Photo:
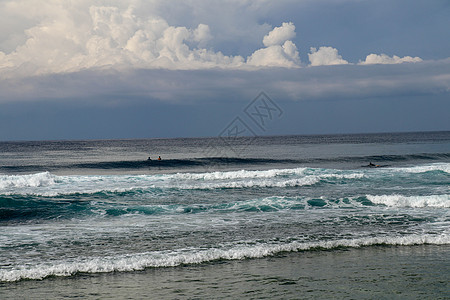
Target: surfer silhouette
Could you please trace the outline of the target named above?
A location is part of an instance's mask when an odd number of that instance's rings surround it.
[[[161,160],[161,156],[159,156],[158,158],[159,162]]]

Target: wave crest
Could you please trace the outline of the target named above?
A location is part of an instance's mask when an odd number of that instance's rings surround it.
[[[446,208],[450,208],[450,195],[443,194],[445,195],[412,196],[394,195],[366,195],[368,200],[375,204],[380,204],[385,205],[391,207],[405,207],[422,208],[427,207]]]
[[[419,166],[400,168],[393,169],[399,172],[416,173],[422,173],[434,171],[440,171],[445,173],[450,174],[450,164],[448,163],[436,163],[434,164]]]
[[[292,252],[318,250],[326,250],[345,247],[350,248],[355,248],[379,245],[404,246],[421,245],[427,244],[440,245],[450,244],[450,236],[446,234],[438,235],[414,235],[391,237],[373,237],[313,242],[292,242],[284,244],[262,243],[254,245],[234,245],[227,249],[217,248],[205,249],[186,249],[174,251],[163,251],[124,255],[112,257],[93,258],[69,262],[60,262],[53,265],[43,264],[32,267],[24,267],[12,270],[0,270],[0,282],[12,282],[27,279],[40,280],[50,276],[70,276],[80,273],[106,273],[118,271],[120,272],[142,270],[146,268],[167,267],[174,267],[185,264],[197,264],[220,260],[237,260],[268,257],[284,252]]]
[[[144,191],[149,191],[153,189],[183,189],[187,190],[200,189],[224,189],[269,187],[292,187],[309,186],[324,182],[333,182],[337,180],[356,180],[366,177],[362,172],[353,172],[349,173],[345,171],[304,168],[296,168],[292,169],[281,169],[259,170],[252,171],[246,170],[219,172],[191,173],[164,174],[158,175],[85,175],[57,176],[48,172],[26,175],[0,175],[0,195],[29,195],[49,197],[54,197],[60,195],[83,195],[101,193],[121,193],[135,190]]]
[[[0,189],[14,188],[35,187],[40,187],[54,185],[56,182],[56,176],[48,172],[43,172],[41,173],[25,175],[0,175]]]

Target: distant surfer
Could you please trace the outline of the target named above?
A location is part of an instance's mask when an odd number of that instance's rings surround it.
[[[158,158],[159,162],[161,160],[161,156],[159,156]]]
[[[146,160],[151,161],[151,157],[147,157],[149,158]]]
[[[369,167],[381,167],[381,165],[376,165],[371,162],[370,162],[368,166]]]

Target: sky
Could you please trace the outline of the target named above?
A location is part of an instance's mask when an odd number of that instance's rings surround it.
[[[278,1],[256,0],[142,0],[126,1],[104,0],[93,1],[49,0],[0,0],[0,141],[31,140],[143,138],[261,135],[320,134],[450,130],[450,2],[446,0],[282,0]]]

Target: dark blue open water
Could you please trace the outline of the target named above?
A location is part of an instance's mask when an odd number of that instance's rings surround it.
[[[219,296],[237,298],[248,291],[242,283],[253,279],[258,292],[251,294],[256,298],[281,296],[295,299],[300,286],[313,297],[332,295],[344,297],[352,294],[339,293],[362,285],[349,282],[343,285],[336,280],[345,272],[341,259],[350,260],[356,270],[347,272],[367,277],[366,289],[371,290],[370,284],[390,272],[401,259],[404,268],[421,277],[417,284],[428,290],[424,295],[445,296],[447,287],[450,235],[450,132],[421,133],[238,138],[118,140],[104,141],[0,142],[0,293],[13,298],[20,288],[23,298],[29,298],[37,288],[36,279],[43,294],[66,290],[69,281],[75,287],[88,277],[95,293],[85,285],[86,292],[72,291],[81,297],[102,296],[117,288],[116,296],[127,290],[127,286],[150,279],[155,285],[145,283],[129,295],[139,298],[154,293],[163,298]],[[278,277],[298,263],[298,274],[275,285],[267,283],[267,278]],[[395,268],[396,295],[410,295],[414,289],[402,284],[401,272]],[[320,289],[313,279],[304,278],[310,271],[329,280],[328,289]],[[371,261],[382,270],[373,275],[361,261]],[[203,293],[195,288],[194,272],[204,285]],[[393,293],[377,285],[379,295]],[[369,161],[381,167],[368,167]],[[261,273],[260,281],[253,273]],[[330,270],[330,264],[335,264],[337,268]],[[434,265],[443,268],[438,273]],[[169,278],[178,279],[172,285]],[[184,294],[179,292],[184,285]]]

